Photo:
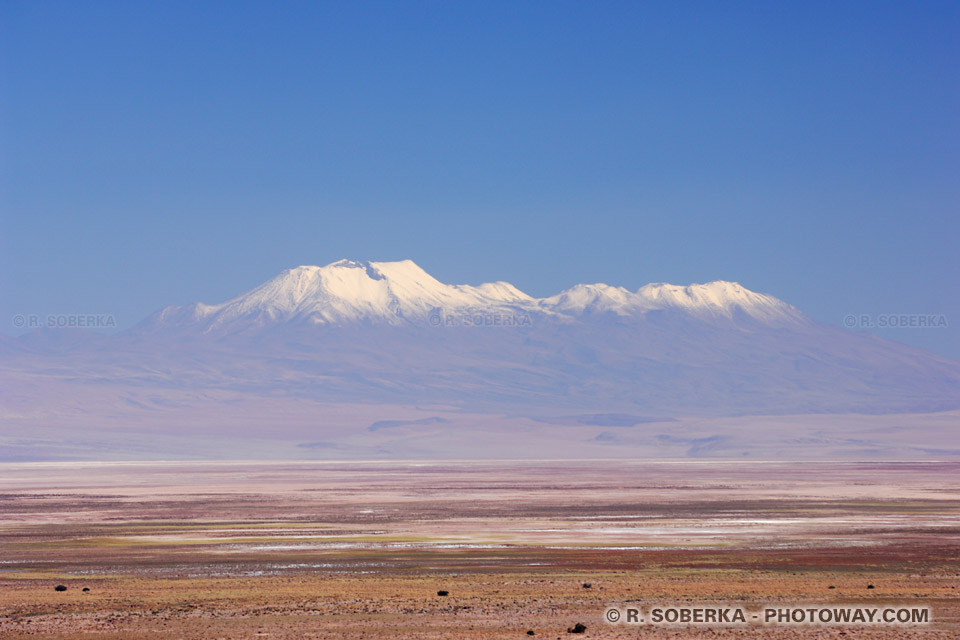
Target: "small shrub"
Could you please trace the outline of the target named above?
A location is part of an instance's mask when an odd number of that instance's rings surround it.
[[[439,590],[437,593],[438,596],[448,596],[449,594],[450,593],[446,590]]]
[[[60,592],[68,591],[67,590],[68,588],[64,585],[60,584],[62,585],[58,585],[55,587],[55,591]]]
[[[572,627],[567,630],[568,633],[581,634],[585,632],[587,628],[584,624],[578,622]]]

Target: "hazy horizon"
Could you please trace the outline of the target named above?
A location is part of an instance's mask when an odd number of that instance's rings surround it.
[[[460,2],[201,0],[197,2],[5,0],[0,12],[0,636],[241,640],[632,637],[960,637],[960,147],[960,2],[911,2],[502,1]]]
[[[18,333],[11,319],[20,314],[107,314],[127,328],[165,305],[224,301],[294,266],[339,260],[414,260],[443,282],[474,284],[505,279],[535,297],[549,296],[574,284],[600,282],[633,290],[649,282],[687,283],[729,280],[787,301],[821,322],[840,325],[845,317],[937,314],[947,318],[946,328],[867,329],[889,339],[960,359],[958,274],[960,135],[960,90],[954,76],[960,59],[960,9],[954,3],[745,6],[644,4],[448,5],[407,11],[389,3],[296,7],[246,3],[187,6],[7,2],[0,15],[0,333]]]

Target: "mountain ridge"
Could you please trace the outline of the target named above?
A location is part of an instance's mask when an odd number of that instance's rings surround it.
[[[411,260],[388,262],[340,260],[324,266],[304,265],[286,270],[257,287],[219,304],[195,303],[191,305],[167,307],[148,318],[146,324],[155,327],[202,324],[205,331],[217,331],[237,322],[252,322],[260,326],[295,320],[317,325],[337,325],[360,321],[394,324],[422,322],[437,313],[505,313],[522,312],[561,319],[573,319],[586,314],[607,313],[623,317],[643,315],[651,311],[676,310],[696,315],[729,318],[738,312],[766,323],[800,323],[809,321],[798,309],[772,296],[751,291],[738,283],[720,280],[707,283],[682,286],[660,283],[647,284],[634,291],[601,283],[575,285],[550,297],[534,298],[506,281],[489,282],[475,286],[446,284],[437,280]]]
[[[471,286],[443,284],[410,261],[384,263],[340,261],[324,267],[304,266],[288,269],[253,289],[220,304],[167,307],[134,328],[108,335],[47,329],[0,341],[0,460],[109,455],[189,457],[202,440],[205,455],[350,458],[453,457],[487,455],[656,457],[661,455],[806,457],[957,456],[960,451],[950,447],[960,426],[960,363],[918,349],[810,319],[784,301],[726,281],[680,286],[656,283],[633,290],[602,284],[576,285],[548,298],[534,298],[504,281]]]

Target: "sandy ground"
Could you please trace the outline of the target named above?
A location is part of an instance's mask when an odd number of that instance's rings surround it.
[[[960,637],[960,463],[598,462],[545,462],[530,463],[450,462],[398,463],[33,463],[0,465],[0,637],[91,638],[462,638],[579,637],[566,631],[578,622],[587,626],[582,637],[949,638]],[[931,625],[883,626],[704,625],[700,626],[610,625],[603,621],[606,609],[737,606],[751,612],[770,606],[930,607]]]

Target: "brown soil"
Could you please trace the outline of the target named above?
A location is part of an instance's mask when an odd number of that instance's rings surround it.
[[[539,637],[951,638],[960,636],[960,463],[587,463],[237,463],[69,465],[11,464],[0,466],[0,637],[87,638],[526,638],[529,629]],[[816,604],[929,606],[934,623],[915,627],[762,626],[610,626],[602,618],[607,607],[737,605],[753,611],[770,604]],[[578,621],[588,627],[581,637],[566,634]]]

